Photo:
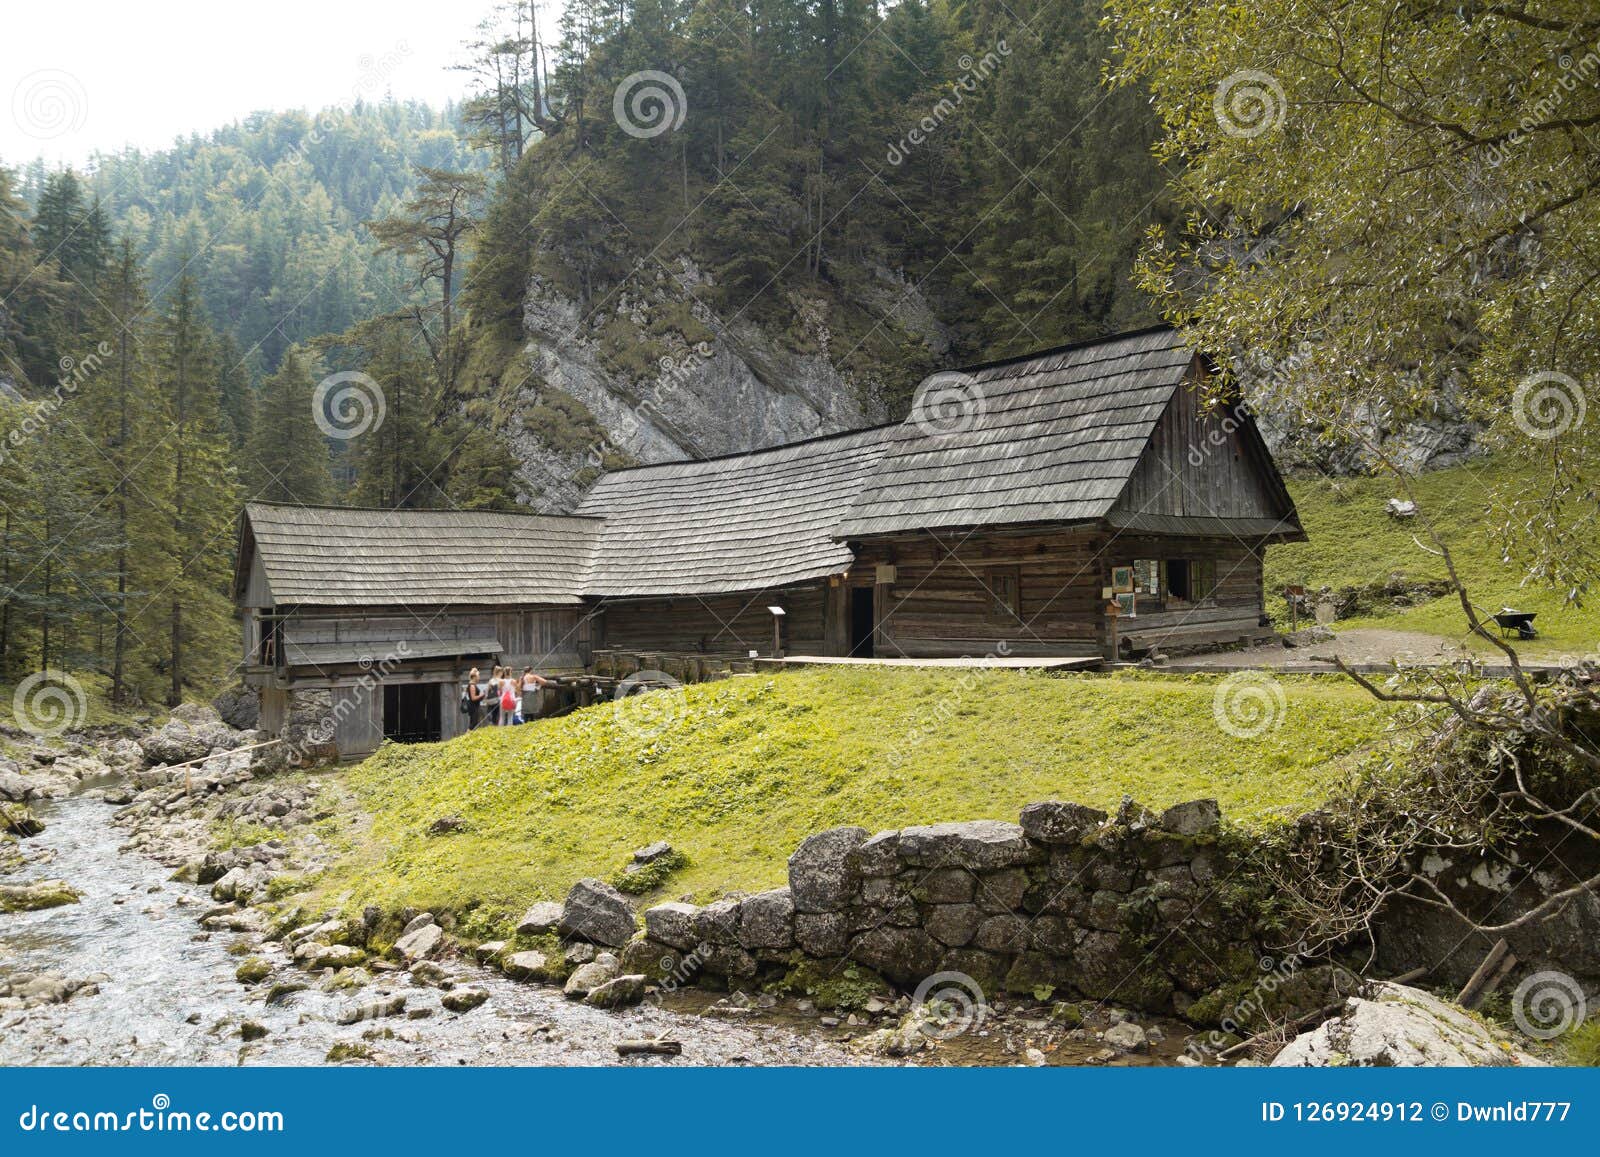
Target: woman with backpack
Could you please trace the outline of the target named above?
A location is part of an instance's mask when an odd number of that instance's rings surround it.
[[[470,670],[462,696],[462,705],[468,717],[468,730],[476,729],[480,722],[483,703],[483,690],[480,684],[480,670],[475,667]]]
[[[495,666],[490,677],[483,682],[482,689],[482,695],[486,716],[486,726],[498,726],[500,706],[499,686],[502,667]]]
[[[505,666],[496,686],[499,698],[497,724],[501,726],[509,726],[513,724],[520,705],[520,695],[517,689],[517,681],[513,676],[512,668]]]

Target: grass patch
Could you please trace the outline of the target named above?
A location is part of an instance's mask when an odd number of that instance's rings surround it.
[[[1572,1030],[1564,1041],[1566,1063],[1570,1065],[1589,1067],[1600,1067],[1600,1019],[1591,1019]]]
[[[1395,520],[1384,511],[1388,498],[1402,496],[1389,476],[1361,478],[1292,478],[1287,481],[1311,541],[1270,548],[1266,558],[1267,607],[1276,615],[1286,615],[1280,591],[1287,585],[1302,584],[1311,590],[1380,584],[1395,573],[1409,580],[1444,580],[1443,560],[1417,543],[1428,538],[1418,522]],[[1490,534],[1489,510],[1492,492],[1515,489],[1519,475],[1511,464],[1491,459],[1464,466],[1417,475],[1412,481],[1419,505],[1432,519],[1455,556],[1458,568],[1477,606],[1494,611],[1506,605],[1537,612],[1541,639],[1520,644],[1518,650],[1532,657],[1594,649],[1600,641],[1600,601],[1581,608],[1566,607],[1563,592],[1522,584],[1522,570],[1504,561]],[[1494,649],[1469,635],[1454,594],[1395,611],[1341,620],[1338,627],[1375,627],[1422,632],[1459,639],[1480,652]]]
[[[688,858],[682,852],[675,850],[629,873],[625,868],[615,873],[610,881],[618,890],[631,895],[644,895],[662,887],[672,874],[688,866]]]
[[[340,778],[372,819],[316,889],[325,902],[464,912],[481,905],[473,923],[517,914],[532,899],[557,899],[580,876],[609,877],[634,848],[665,838],[688,857],[666,885],[674,896],[773,886],[784,882],[786,858],[805,835],[846,822],[877,829],[927,822],[981,818],[1015,819],[1023,804],[1056,797],[1113,809],[1125,792],[1156,808],[1198,797],[1218,797],[1229,818],[1263,826],[1315,804],[1353,758],[1383,739],[1389,712],[1339,680],[1286,680],[1282,723],[1254,740],[1229,736],[1214,723],[1215,677],[1050,677],[1022,672],[853,668],[821,669],[691,686],[658,735],[639,735],[609,704],[519,728],[485,729],[446,744],[387,746]],[[470,829],[448,839],[428,838],[427,825],[442,815],[461,815]]]

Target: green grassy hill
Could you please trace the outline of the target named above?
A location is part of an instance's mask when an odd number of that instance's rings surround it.
[[[679,698],[667,691],[517,728],[486,729],[444,745],[390,746],[340,776],[373,820],[317,892],[328,901],[461,912],[482,904],[476,923],[485,928],[534,899],[559,897],[578,877],[615,875],[635,848],[663,837],[689,856],[689,866],[665,883],[665,897],[782,884],[787,856],[807,834],[846,822],[876,829],[972,817],[1014,820],[1023,804],[1053,797],[1114,809],[1125,791],[1152,807],[1213,795],[1231,819],[1261,826],[1312,806],[1342,768],[1384,738],[1387,713],[1351,684],[1336,680],[1285,680],[1277,725],[1256,738],[1239,738],[1220,730],[1213,712],[1218,678],[1047,677],[1019,672],[853,668],[805,671],[692,686]],[[428,836],[428,826],[442,816],[459,816],[468,827],[458,835]],[[628,725],[634,703],[663,727],[653,736]]]
[[[1282,616],[1284,586],[1301,583],[1310,589],[1381,586],[1394,574],[1409,580],[1443,580],[1446,574],[1442,559],[1421,544],[1431,545],[1421,524],[1391,518],[1385,511],[1386,500],[1399,494],[1389,477],[1290,479],[1288,483],[1311,541],[1268,549],[1266,571],[1269,611]],[[1564,606],[1563,592],[1521,584],[1521,571],[1504,562],[1490,535],[1486,515],[1493,491],[1516,483],[1512,468],[1493,459],[1421,475],[1412,482],[1420,505],[1431,515],[1450,547],[1476,605],[1493,612],[1506,605],[1538,612],[1536,624],[1543,637],[1520,648],[1531,656],[1593,650],[1600,641],[1600,603],[1578,608]],[[1466,624],[1454,594],[1399,609],[1373,605],[1370,612],[1338,623],[1339,627],[1377,626],[1456,637],[1466,636]]]

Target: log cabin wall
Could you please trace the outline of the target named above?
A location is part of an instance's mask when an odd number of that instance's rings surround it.
[[[1108,643],[1104,588],[1112,584],[1112,567],[1153,562],[1154,592],[1139,596],[1134,617],[1119,619],[1119,637],[1142,643],[1224,642],[1256,636],[1263,609],[1261,548],[1230,539],[1128,534],[1089,528],[1067,530],[902,536],[859,544],[848,584],[876,587],[877,634],[874,649],[878,655],[926,658],[1004,654],[1022,657],[1105,654]],[[1188,583],[1206,582],[1206,589],[1188,598],[1176,597],[1170,584],[1177,572]],[[879,565],[894,566],[893,584],[877,584]]]
[[[792,654],[827,654],[826,643],[824,608],[827,599],[828,580],[740,595],[613,600],[600,601],[599,647],[627,651],[653,651],[743,656],[756,649],[763,657],[772,653],[773,617],[767,608],[773,604],[785,608],[785,650]]]
[[[1264,610],[1263,545],[1225,538],[1121,534],[1108,536],[1101,549],[1106,565],[1104,582],[1109,585],[1111,566],[1132,566],[1136,569],[1135,615],[1118,617],[1118,636],[1137,645],[1157,644],[1167,649],[1244,641],[1261,635]]]
[[[878,655],[918,658],[980,656],[991,654],[1088,656],[1100,654],[1101,579],[1094,533],[1080,528],[1045,532],[949,534],[898,537],[861,543],[850,576],[851,586],[876,586],[877,634],[874,650]],[[892,584],[876,583],[879,565],[893,565],[896,579]]]
[[[374,664],[395,653],[402,642],[414,657],[454,654],[452,644],[459,646],[461,654],[479,654],[483,641],[499,642],[498,662],[541,669],[582,669],[589,662],[591,629],[585,609],[577,607],[539,608],[470,608],[362,609],[301,607],[285,617],[280,631],[286,664],[293,665],[297,656],[336,655],[367,656]]]

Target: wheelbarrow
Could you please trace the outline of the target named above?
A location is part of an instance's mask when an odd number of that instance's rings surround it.
[[[1504,608],[1492,616],[1504,638],[1514,634],[1520,639],[1532,639],[1538,637],[1537,632],[1533,625],[1537,613],[1517,611],[1510,608]]]

